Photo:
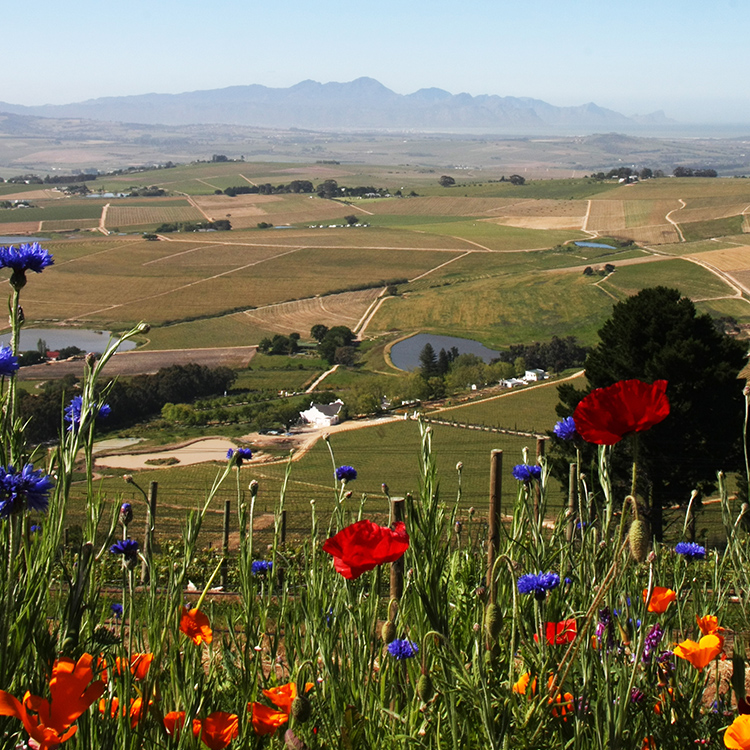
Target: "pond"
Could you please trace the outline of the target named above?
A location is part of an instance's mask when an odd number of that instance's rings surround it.
[[[110,331],[58,328],[60,329],[21,329],[19,351],[29,351],[37,349],[37,342],[41,339],[46,342],[47,349],[53,351],[72,346],[76,346],[86,352],[102,353],[108,344],[110,337]],[[132,341],[126,341],[120,347],[120,351],[132,350],[138,345]],[[10,345],[11,333],[0,334],[0,343],[4,345]]]
[[[479,356],[487,363],[498,357],[499,353],[488,348],[476,341],[468,339],[455,337],[420,333],[405,339],[393,345],[390,351],[391,360],[396,367],[403,370],[414,370],[420,366],[419,355],[426,344],[430,343],[437,355],[441,349],[450,350],[453,346],[462,354],[470,353]]]
[[[602,248],[613,249],[617,249],[616,247],[608,244],[592,242],[588,241],[575,241],[574,244],[579,247]]]
[[[21,236],[15,235],[17,236],[0,236],[0,244],[7,245],[17,245],[34,242],[45,242],[50,240],[50,238],[42,237],[37,237]]]

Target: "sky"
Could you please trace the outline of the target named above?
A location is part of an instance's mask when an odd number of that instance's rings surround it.
[[[285,88],[307,79],[344,82],[368,75],[401,95],[432,86],[459,93],[533,97],[561,107],[592,102],[628,115],[662,111],[682,123],[750,123],[750,96],[748,91],[750,4],[747,0],[508,0],[316,0],[128,0],[124,2],[37,0],[33,3],[7,3],[0,31],[5,50],[0,101],[28,105],[71,103],[104,96],[182,92],[251,84]]]

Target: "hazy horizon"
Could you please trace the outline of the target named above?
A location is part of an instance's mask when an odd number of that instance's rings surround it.
[[[460,9],[444,0],[406,4],[386,0],[368,5],[332,1],[322,5],[294,0],[263,4],[192,0],[93,5],[77,0],[61,5],[39,0],[32,15],[18,4],[4,11],[4,39],[25,45],[26,53],[12,75],[6,75],[0,90],[0,100],[19,105],[68,104],[102,97],[163,93],[170,94],[254,84],[283,89],[305,80],[346,82],[367,75],[400,95],[435,86],[455,94],[530,97],[558,106],[576,106],[592,102],[630,117],[660,110],[680,123],[736,124],[750,121],[750,100],[744,93],[744,75],[750,56],[743,36],[750,20],[750,5],[733,0],[718,0],[710,6],[696,0],[660,3],[642,0],[613,5],[586,0],[565,4],[543,0],[534,3],[483,1],[464,3]]]

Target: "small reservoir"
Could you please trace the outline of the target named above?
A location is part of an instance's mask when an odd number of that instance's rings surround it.
[[[447,351],[454,347],[462,354],[470,353],[479,356],[487,363],[498,357],[499,352],[490,349],[476,341],[457,337],[420,333],[398,342],[390,348],[390,357],[395,367],[404,370],[414,370],[420,366],[419,355],[428,342],[433,348],[437,356],[442,348]]]
[[[617,249],[616,247],[608,244],[592,242],[588,241],[575,241],[574,244],[579,247],[601,248],[612,249],[614,250]]]
[[[72,346],[77,347],[85,352],[102,353],[108,345],[111,333],[107,331],[80,329],[72,329],[57,328],[53,329],[21,329],[19,351],[29,351],[37,349],[37,344],[40,339],[46,342],[47,349],[53,351]],[[137,345],[132,341],[125,341],[118,351],[125,351],[134,349]],[[10,345],[11,333],[0,334],[0,343],[5,346]]]

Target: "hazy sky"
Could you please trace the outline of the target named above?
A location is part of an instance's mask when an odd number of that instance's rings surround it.
[[[37,0],[33,3],[5,3],[0,29],[5,49],[0,100],[16,104],[68,103],[98,97],[150,93],[173,93],[255,83],[273,87],[288,87],[303,80],[346,81],[368,75],[402,95],[428,86],[458,93],[528,96],[561,106],[593,102],[629,115],[663,109],[667,115],[684,122],[750,122],[750,97],[748,93],[750,6],[748,0],[525,0],[263,0],[128,0],[124,2]]]

